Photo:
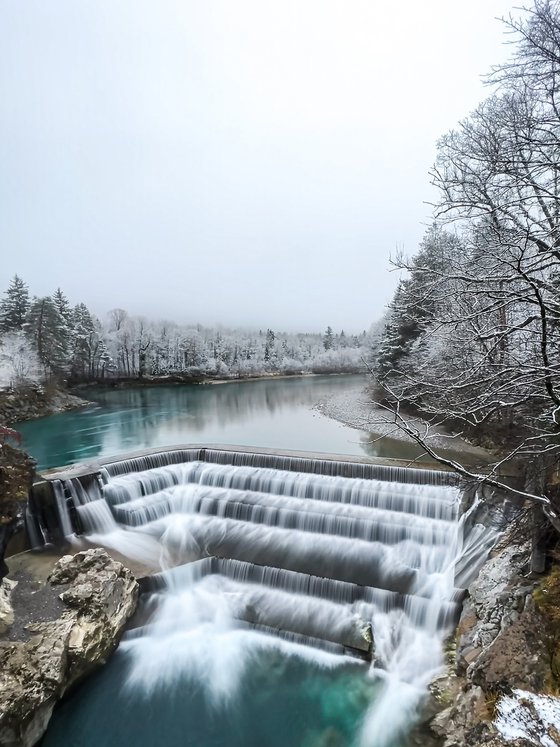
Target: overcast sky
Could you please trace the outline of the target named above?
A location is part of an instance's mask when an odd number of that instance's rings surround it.
[[[508,13],[515,3],[489,0],[153,0],[0,0],[0,290],[18,272],[36,295],[48,295],[60,284],[73,303],[83,301],[99,315],[116,306],[157,319],[292,329],[364,329],[382,314],[397,281],[387,261],[397,246],[412,254],[430,218],[428,170],[435,157],[435,141],[488,94],[479,77],[507,55],[503,26],[495,18]]]

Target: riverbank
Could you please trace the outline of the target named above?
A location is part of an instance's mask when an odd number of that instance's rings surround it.
[[[408,443],[414,443],[413,439],[394,423],[391,413],[372,403],[372,397],[367,386],[358,383],[356,386],[335,394],[331,397],[320,399],[313,408],[325,416],[358,430],[369,432],[373,440],[384,438],[389,438]],[[430,429],[430,434],[427,442],[435,448],[456,452],[461,452],[471,457],[487,461],[491,454],[487,450],[469,443],[457,435],[453,435],[440,428]],[[428,424],[419,418],[409,417],[409,422],[423,434]]]
[[[12,425],[13,424],[88,406],[92,403],[65,390],[39,386],[28,386],[16,389],[0,391],[0,424]]]
[[[208,375],[173,374],[165,375],[148,375],[141,377],[125,377],[97,379],[87,382],[70,382],[70,390],[77,393],[91,389],[128,389],[191,384],[211,385],[273,380],[308,378],[323,376],[363,375],[366,371],[359,369],[352,370],[299,371],[289,372],[266,372],[262,371],[254,374],[249,373],[240,375],[234,374],[227,376],[221,374],[216,376]]]

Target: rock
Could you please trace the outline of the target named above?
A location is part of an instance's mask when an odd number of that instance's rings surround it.
[[[505,536],[498,549],[482,568],[477,578],[469,588],[469,597],[465,602],[456,633],[456,647],[455,666],[431,688],[441,705],[449,704],[431,720],[431,729],[444,740],[444,747],[524,747],[532,743],[524,739],[506,741],[494,724],[494,710],[500,693],[508,693],[517,687],[536,692],[544,686],[550,665],[543,620],[533,601],[533,594],[539,579],[526,578],[523,573],[529,567],[530,543],[518,543],[512,536]]]
[[[28,385],[8,391],[4,390],[0,391],[0,424],[11,424],[89,405],[90,403],[63,390],[47,388],[37,385]]]
[[[371,622],[365,622],[361,619],[359,622],[359,630],[360,636],[364,643],[368,651],[373,657],[374,653],[374,641],[373,630]]]
[[[116,646],[126,623],[136,609],[138,586],[131,572],[119,563],[111,559],[104,549],[94,549],[59,559],[49,579],[50,585],[56,590],[61,587],[60,599],[64,602],[64,610],[56,621],[39,623],[30,626],[31,638],[25,641],[0,641],[0,746],[5,747],[30,747],[38,742],[45,730],[56,702],[75,684],[96,667],[105,662]]]
[[[480,654],[472,665],[469,675],[472,682],[480,685],[487,691],[508,691],[513,688],[522,688],[537,691],[543,687],[547,674],[548,667],[546,647],[544,643],[545,635],[543,623],[535,609],[532,599],[528,596],[525,610],[504,629]]]
[[[481,722],[490,716],[484,692],[481,687],[471,687],[459,693],[452,705],[439,713],[431,722],[432,730],[439,736],[445,739],[444,747],[458,747],[465,744],[465,735],[474,723]]]
[[[14,622],[14,612],[11,603],[11,593],[16,584],[17,583],[6,578],[0,580],[0,635],[3,635],[6,631]]]
[[[517,738],[527,744],[534,745],[558,745],[560,736],[560,698],[548,695],[537,695],[521,689],[516,689],[509,695],[504,696],[496,703],[496,714],[494,725],[500,734],[507,739]]]
[[[0,443],[0,580],[7,573],[8,569],[3,559],[8,544],[11,538],[22,526],[24,509],[26,504],[29,490],[32,484],[34,472],[34,462],[27,454],[6,443]]]

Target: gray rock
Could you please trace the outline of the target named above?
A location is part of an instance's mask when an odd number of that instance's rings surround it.
[[[449,705],[435,716],[431,723],[432,730],[444,740],[444,747],[518,747],[529,745],[525,740],[506,742],[493,724],[493,711],[497,693],[508,692],[517,687],[537,692],[543,687],[549,659],[543,643],[544,634],[542,621],[531,596],[538,580],[529,580],[523,576],[523,570],[528,567],[530,556],[530,544],[520,544],[510,537],[505,537],[500,547],[482,568],[477,578],[469,588],[469,597],[465,602],[456,635],[456,654],[455,667],[448,670],[447,677],[440,680],[439,702]]]
[[[14,613],[11,601],[11,592],[16,584],[17,583],[6,578],[0,580],[0,635],[3,635],[6,631],[14,622]]]
[[[28,626],[32,636],[26,641],[0,640],[0,746],[5,747],[33,747],[45,731],[55,704],[70,688],[96,667],[105,662],[116,646],[126,623],[135,610],[138,596],[138,585],[131,572],[113,559],[103,549],[95,549],[60,558],[48,580],[53,588],[61,587],[60,599],[64,602],[64,610],[58,619]]]

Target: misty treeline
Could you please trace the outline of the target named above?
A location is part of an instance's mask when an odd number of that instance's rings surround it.
[[[429,432],[422,431],[403,415],[403,408],[424,413],[432,423],[446,423],[487,445],[499,445],[502,455],[494,464],[496,476],[504,463],[515,459],[525,465],[527,475],[526,492],[543,505],[554,522],[559,505],[552,484],[559,483],[560,427],[560,3],[539,0],[519,18],[505,19],[513,54],[507,63],[492,70],[488,78],[492,93],[472,114],[439,140],[437,159],[431,175],[439,194],[435,209],[436,222],[428,231],[415,257],[397,256],[394,266],[405,273],[395,293],[377,351],[375,370],[379,398],[393,409],[395,422],[430,449]]]
[[[370,341],[365,331],[358,336],[335,333],[329,325],[324,334],[295,334],[279,333],[272,330],[249,332],[242,330],[183,326],[170,322],[155,322],[129,315],[124,309],[112,309],[102,322],[82,303],[72,306],[60,288],[50,297],[31,298],[26,283],[16,275],[0,300],[0,387],[19,386],[35,382],[71,380],[77,382],[92,381],[114,377],[138,377],[180,374],[195,378],[208,376],[243,377],[267,373],[348,372],[363,370]]]

